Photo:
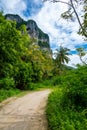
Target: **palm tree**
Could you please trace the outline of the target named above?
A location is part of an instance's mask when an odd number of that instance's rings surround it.
[[[69,56],[68,58],[69,52],[70,50],[67,48],[63,48],[65,47],[60,46],[59,51],[57,48],[55,55],[56,59],[55,60],[56,63],[58,68],[61,68],[64,64],[69,62],[70,61]]]

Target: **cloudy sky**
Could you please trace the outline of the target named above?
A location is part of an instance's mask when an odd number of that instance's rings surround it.
[[[23,18],[26,20],[31,19],[35,20],[40,28],[42,30],[49,35],[50,39],[50,45],[53,51],[61,45],[70,49],[71,49],[72,55],[71,54],[70,59],[72,59],[69,63],[69,65],[73,65],[79,63],[80,63],[79,57],[76,55],[75,50],[78,47],[82,47],[87,48],[87,41],[84,41],[84,38],[80,36],[77,34],[79,27],[79,25],[77,21],[74,16],[74,20],[71,22],[72,21],[67,21],[63,19],[60,17],[63,12],[67,10],[67,5],[59,3],[54,4],[56,3],[47,2],[43,3],[42,0],[0,0],[0,9],[4,11],[5,14],[8,13],[18,14]],[[78,14],[82,14],[82,6],[80,6],[77,8]],[[68,1],[66,0],[61,0],[64,1]]]

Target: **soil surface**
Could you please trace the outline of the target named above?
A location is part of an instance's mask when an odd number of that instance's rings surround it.
[[[41,90],[43,91],[32,92],[24,96],[19,98],[15,98],[7,101],[6,102],[2,102],[0,105],[0,130],[47,130],[47,122],[46,118],[45,109],[49,93],[52,91],[50,90]]]

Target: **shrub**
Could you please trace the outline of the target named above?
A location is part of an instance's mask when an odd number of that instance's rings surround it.
[[[0,80],[0,89],[4,89],[8,90],[15,87],[15,83],[13,78],[7,77]]]
[[[30,63],[22,63],[24,64],[20,64],[19,70],[17,75],[15,76],[16,86],[18,89],[24,90],[29,89],[29,84],[31,83],[32,79],[32,75],[33,71],[32,73],[32,68]]]
[[[54,78],[53,76],[52,82],[51,82],[53,86],[59,85],[62,84],[63,80],[62,76],[55,76]]]
[[[51,130],[85,130],[87,129],[87,66],[83,66],[79,68],[71,71],[67,73],[61,77],[55,78],[54,83],[59,84],[61,84],[58,86],[62,86],[61,89],[57,88],[57,90],[53,92],[50,96],[48,100],[47,111],[47,116],[49,124]]]
[[[69,100],[70,105],[74,104],[72,105],[74,105],[76,109],[82,108],[82,109],[87,107],[87,67],[80,67],[80,68],[76,70],[71,74],[70,73],[67,77],[66,75],[65,81],[66,80],[65,84],[66,88],[65,96],[67,99],[67,103]]]
[[[51,93],[48,99],[48,103],[46,111],[47,115],[48,122],[49,126],[49,129],[54,130],[86,130],[87,128],[87,120],[86,109],[82,110],[81,112],[77,111],[69,106],[68,107],[69,101],[66,105],[66,102],[63,102],[64,98],[64,91],[66,90],[61,89],[57,89],[52,93]]]
[[[4,89],[0,89],[0,102],[6,99],[7,98],[17,94],[20,92],[18,89],[10,89],[8,90]]]

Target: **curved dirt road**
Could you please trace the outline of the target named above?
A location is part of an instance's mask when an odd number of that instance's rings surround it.
[[[47,130],[47,124],[45,112],[45,108],[47,101],[48,96],[51,91],[49,90],[44,90],[42,91],[32,92],[24,96],[11,101],[2,107],[0,109],[0,130]]]

